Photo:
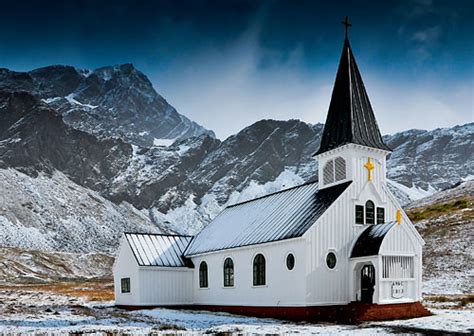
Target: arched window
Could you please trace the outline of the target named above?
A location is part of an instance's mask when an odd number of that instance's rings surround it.
[[[328,160],[325,164],[323,170],[323,184],[325,185],[344,180],[346,179],[346,160],[342,157],[337,157],[334,159]]]
[[[366,202],[365,206],[365,210],[366,224],[375,224],[375,207],[374,202],[373,202],[370,200]]]
[[[224,274],[224,287],[233,287],[234,285],[234,267],[233,260],[230,258],[226,258],[224,262],[224,270],[223,268]]]
[[[334,162],[333,160],[329,160],[324,166],[323,171],[323,181],[325,185],[330,184],[334,182]]]
[[[208,270],[207,263],[204,261],[203,260],[200,264],[199,269],[199,284],[200,288],[207,288],[208,286]]]
[[[265,276],[265,257],[261,254],[257,254],[254,259],[253,264],[253,284],[254,286],[258,286],[265,285],[266,281]]]

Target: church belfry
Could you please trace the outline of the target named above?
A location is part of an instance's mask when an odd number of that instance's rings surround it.
[[[375,118],[374,113],[351,48],[348,36],[348,29],[351,25],[347,17],[343,22],[345,29],[345,35],[343,48],[339,63],[326,121],[319,149],[314,155],[319,161],[319,175],[320,187],[330,186],[349,180],[354,180],[357,176],[353,174],[358,170],[354,158],[355,152],[362,158],[367,169],[367,180],[372,181],[375,173],[381,173],[385,176],[385,157],[391,150],[384,142]],[[378,172],[377,163],[382,165],[382,170]]]

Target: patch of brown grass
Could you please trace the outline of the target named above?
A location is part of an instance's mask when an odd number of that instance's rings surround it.
[[[78,298],[83,298],[88,301],[107,301],[114,300],[114,289],[112,280],[105,279],[105,280],[75,281],[50,283],[46,284],[33,284],[11,285],[0,285],[0,290],[8,289],[13,290],[35,291],[48,292],[65,295]]]

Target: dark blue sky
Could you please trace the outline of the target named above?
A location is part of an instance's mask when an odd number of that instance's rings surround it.
[[[350,34],[350,40],[383,133],[411,128],[434,128],[473,121],[474,71],[473,67],[474,21],[474,1],[438,1],[432,0],[374,1],[202,1],[3,1],[0,13],[0,66],[16,70],[27,70],[52,64],[68,64],[83,68],[92,68],[121,63],[132,63],[152,80],[157,91],[182,113],[215,131],[220,137],[224,137],[261,118],[291,119],[297,118],[310,122],[324,122],[343,39],[343,28],[340,21],[348,14],[353,24]]]

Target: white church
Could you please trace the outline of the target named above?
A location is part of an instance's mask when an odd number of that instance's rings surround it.
[[[386,158],[390,151],[382,138],[346,33],[327,118],[319,150],[313,155],[319,166],[319,182],[311,182],[227,207],[195,236],[168,235],[139,233],[124,233],[114,267],[114,277],[116,305],[124,308],[165,307],[222,311],[246,315],[271,317],[295,320],[326,320],[351,322],[422,316],[430,314],[422,305],[422,252],[423,240],[387,186],[386,173]]]

